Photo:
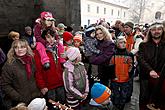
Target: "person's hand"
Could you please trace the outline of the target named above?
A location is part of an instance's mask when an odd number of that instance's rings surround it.
[[[83,99],[86,99],[88,95],[87,93],[84,93],[82,96]]]
[[[41,88],[41,92],[44,96],[48,91],[48,88],[43,88],[42,90]]]
[[[159,78],[159,75],[153,70],[151,71],[149,72],[151,73],[149,73],[152,78]]]

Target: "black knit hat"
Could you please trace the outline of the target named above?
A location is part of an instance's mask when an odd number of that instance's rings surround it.
[[[85,30],[85,34],[87,37],[90,36],[91,33],[95,31],[95,27],[90,27]]]
[[[128,26],[133,29],[134,25],[132,22],[127,22],[123,25],[126,26]]]

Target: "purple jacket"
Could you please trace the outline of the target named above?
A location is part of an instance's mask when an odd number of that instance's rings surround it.
[[[109,62],[114,52],[115,48],[115,44],[111,41],[104,40],[102,41],[98,41],[97,49],[99,49],[102,53],[98,55],[95,55],[91,56],[89,60],[90,60],[90,63],[98,65],[103,64],[109,64]]]

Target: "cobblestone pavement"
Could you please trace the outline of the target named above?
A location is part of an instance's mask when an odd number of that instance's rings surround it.
[[[139,81],[138,80],[134,80],[133,87],[133,94],[131,98],[131,101],[128,103],[126,105],[124,110],[139,110],[139,98],[140,88]]]

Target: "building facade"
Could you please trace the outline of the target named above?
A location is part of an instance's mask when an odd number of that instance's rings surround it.
[[[111,24],[113,24],[116,20],[127,21],[131,18],[129,18],[128,8],[129,10],[129,5],[122,3],[126,1],[122,0],[113,0],[115,1],[107,0],[81,0],[81,24],[82,26],[92,24],[98,22],[99,22],[100,18],[102,20],[104,20],[110,23]],[[126,2],[128,3],[129,0]]]

